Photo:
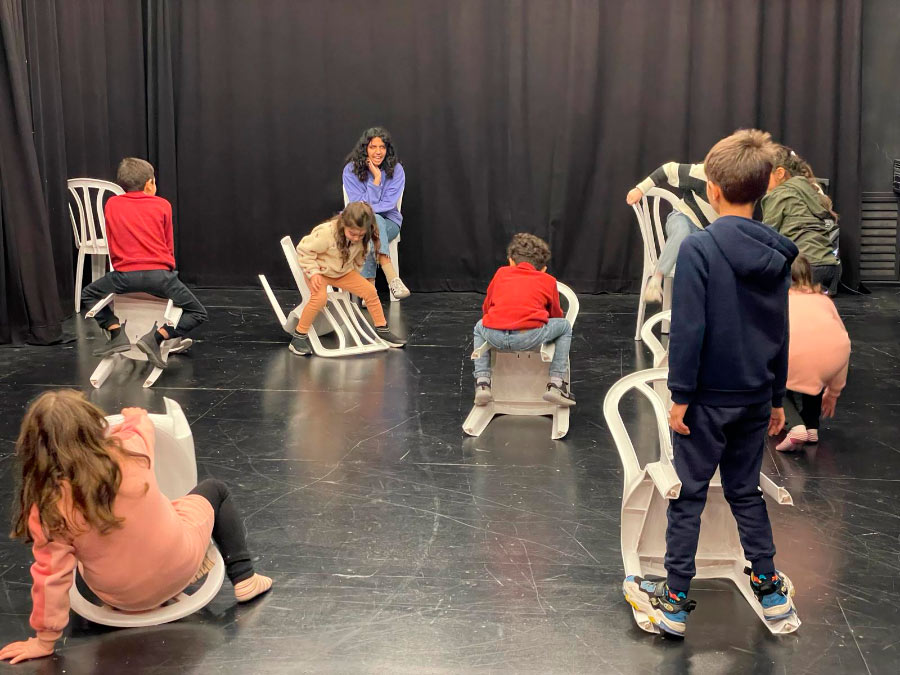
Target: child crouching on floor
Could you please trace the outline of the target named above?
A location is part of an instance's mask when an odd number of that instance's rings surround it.
[[[818,443],[819,416],[834,417],[837,399],[846,383],[851,345],[847,332],[833,302],[825,293],[822,286],[813,281],[813,272],[808,259],[801,255],[793,263],[791,269],[792,284],[789,294],[789,321],[790,338],[785,413],[790,430],[784,440],[775,449],[783,452],[800,450],[807,443]]]
[[[245,539],[243,522],[225,484],[217,480],[204,479],[187,496],[171,501],[159,490],[154,471],[155,428],[144,409],[124,408],[122,422],[110,429],[102,411],[74,390],[47,391],[31,404],[23,420],[15,450],[22,469],[12,536],[33,542],[32,588],[33,608],[30,621],[38,636],[6,645],[0,652],[0,659],[13,663],[50,655],[69,619],[69,592],[77,565],[86,584],[105,603],[122,611],[139,612],[159,607],[212,570],[213,564],[206,555],[211,536],[222,554],[237,602],[246,602],[271,589],[272,579],[255,573]]]
[[[507,248],[508,265],[498,269],[489,285],[483,307],[483,317],[474,327],[474,348],[478,348],[486,342],[493,348],[502,351],[526,351],[539,350],[544,343],[555,343],[555,352],[550,365],[550,380],[542,399],[560,406],[574,406],[576,401],[569,390],[569,383],[565,381],[573,328],[562,312],[555,278],[545,272],[551,254],[549,247],[542,239],[528,233],[517,233]],[[488,350],[474,362],[475,390],[475,405],[484,406],[493,400],[491,388],[491,356]]]
[[[308,332],[316,316],[327,303],[327,286],[333,286],[345,290],[362,298],[374,321],[376,335],[392,347],[402,347],[406,344],[405,340],[390,332],[375,286],[360,274],[371,241],[378,247],[378,233],[373,209],[366,202],[351,202],[338,215],[314,228],[310,234],[304,237],[296,247],[299,264],[306,277],[311,295],[302,312],[289,348],[296,355],[308,355],[312,353]]]

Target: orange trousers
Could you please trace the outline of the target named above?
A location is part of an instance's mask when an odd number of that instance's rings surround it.
[[[309,329],[318,313],[327,304],[327,286],[333,286],[349,292],[364,299],[367,307],[374,321],[375,326],[380,327],[387,325],[383,310],[375,286],[356,271],[352,271],[338,278],[322,277],[323,282],[320,287],[318,292],[311,292],[311,298],[304,308],[296,328],[297,332],[304,334],[308,333]]]

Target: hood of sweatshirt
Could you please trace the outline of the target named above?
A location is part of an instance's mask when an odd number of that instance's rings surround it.
[[[790,265],[798,254],[798,249],[793,242],[762,223],[737,216],[725,216],[718,219],[706,229],[736,275],[741,278],[752,277],[762,283],[783,281],[785,267]]]

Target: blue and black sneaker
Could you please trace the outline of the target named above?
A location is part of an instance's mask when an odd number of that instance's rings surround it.
[[[666,633],[679,637],[684,636],[688,614],[695,608],[696,604],[695,600],[689,600],[683,592],[676,593],[669,590],[664,579],[644,579],[638,576],[627,576],[623,584],[623,591],[627,602],[635,609],[646,614],[649,620],[660,627]]]
[[[771,575],[755,575],[750,568],[745,568],[744,572],[750,576],[751,588],[762,606],[764,616],[767,621],[776,621],[784,619],[795,613],[792,598],[794,594],[794,588],[789,578],[785,575],[777,571]]]

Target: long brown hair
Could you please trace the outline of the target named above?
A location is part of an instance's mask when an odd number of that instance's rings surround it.
[[[362,241],[363,251],[368,251],[369,242],[374,242],[376,251],[379,244],[379,237],[376,225],[374,212],[369,204],[364,202],[350,202],[334,220],[335,238],[343,263],[347,262],[349,258],[350,248],[352,244],[345,236],[344,227],[366,230]]]
[[[73,508],[84,518],[85,523],[103,534],[120,527],[122,520],[114,515],[113,505],[122,480],[121,469],[110,451],[114,449],[124,455],[150,460],[146,456],[125,450],[117,438],[107,436],[109,426],[102,410],[85,399],[82,393],[69,389],[44,392],[30,405],[23,419],[15,451],[21,466],[21,482],[14,507],[15,513],[11,536],[31,541],[28,523],[31,508],[36,505],[44,533],[50,538],[74,532],[75,524],[70,519],[73,514],[63,514],[58,506],[66,483],[70,488]]]
[[[807,293],[823,293],[821,285],[813,282],[811,266],[807,258],[801,254],[797,256],[791,266],[791,274],[792,284],[791,289]]]

